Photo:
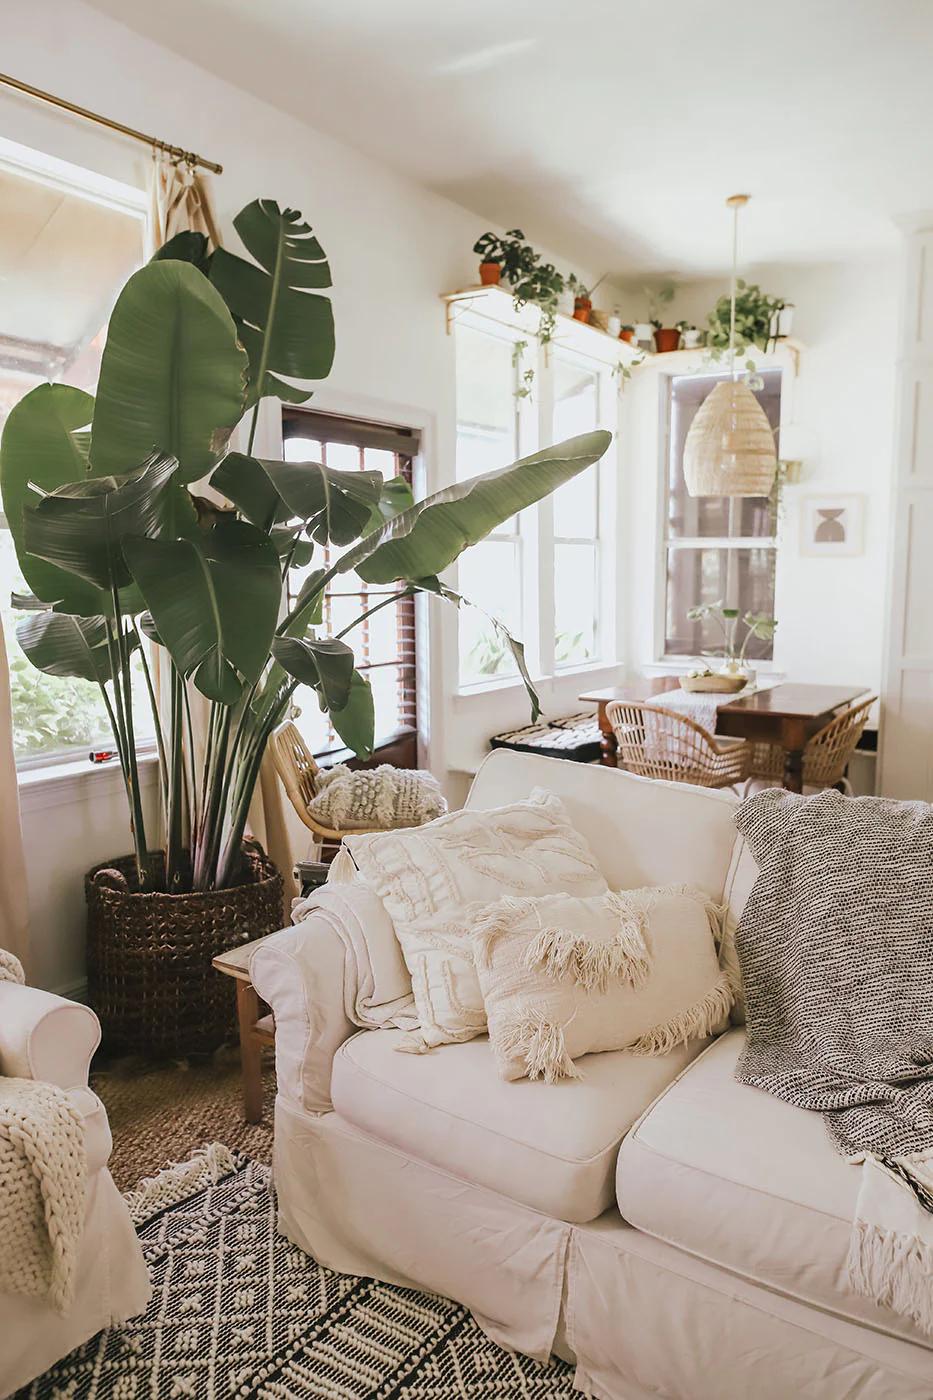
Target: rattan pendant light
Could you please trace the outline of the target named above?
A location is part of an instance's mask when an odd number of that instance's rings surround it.
[[[777,467],[773,433],[767,417],[748,385],[737,378],[735,366],[735,322],[739,211],[748,201],[749,195],[733,195],[725,201],[733,211],[733,236],[729,351],[730,379],[717,385],[700,407],[687,434],[683,455],[684,476],[689,496],[765,496],[770,493]]]

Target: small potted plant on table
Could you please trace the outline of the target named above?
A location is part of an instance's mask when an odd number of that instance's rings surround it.
[[[753,678],[746,668],[747,651],[752,638],[764,641],[773,640],[778,622],[770,615],[747,612],[743,615],[736,608],[724,606],[721,599],[715,603],[698,605],[688,610],[687,616],[690,621],[714,620],[723,635],[723,644],[703,654],[721,658],[721,667],[715,672],[705,665],[691,669],[682,682],[683,689],[701,691],[737,691],[745,687]],[[740,645],[736,634],[740,623],[746,628]]]

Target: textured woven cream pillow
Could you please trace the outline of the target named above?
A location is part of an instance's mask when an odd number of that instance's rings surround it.
[[[339,832],[362,828],[370,832],[374,827],[387,828],[416,826],[434,819],[446,813],[447,805],[436,779],[429,772],[381,765],[371,770],[352,770],[345,765],[338,765],[319,774],[319,788],[306,810],[321,824]]]
[[[548,1082],[581,1076],[573,1060],[590,1052],[630,1048],[637,1054],[661,1055],[692,1038],[710,1035],[724,1023],[733,998],[728,979],[719,969],[715,939],[720,911],[701,892],[681,886],[612,892],[597,898],[576,898],[563,894],[532,898],[504,898],[483,911],[472,933],[476,966],[487,1014],[489,1034],[501,1078],[543,1078]]]
[[[486,1015],[473,961],[471,935],[477,911],[504,894],[536,896],[568,889],[582,896],[602,894],[609,888],[586,841],[572,826],[559,798],[537,789],[530,799],[487,811],[458,811],[416,829],[344,837],[344,844],[365,881],[379,894],[392,921],[411,975],[416,1006],[421,1023],[420,1040],[408,1042],[403,1048],[418,1049],[470,1039],[486,1030]]]

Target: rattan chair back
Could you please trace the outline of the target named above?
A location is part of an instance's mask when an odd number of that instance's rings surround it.
[[[845,781],[846,770],[865,728],[871,709],[877,697],[872,695],[839,713],[811,738],[803,753],[803,783],[805,787],[825,788],[837,786]],[[784,752],[778,745],[756,744],[752,746],[751,775],[754,779],[782,781],[784,769]]]
[[[747,743],[733,741],[721,744],[702,726],[685,715],[659,706],[649,706],[639,702],[616,702],[607,705],[606,714],[615,734],[618,765],[637,775],[713,788],[728,787],[744,781],[748,774],[749,751]]]

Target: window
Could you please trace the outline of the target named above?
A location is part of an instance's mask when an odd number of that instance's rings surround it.
[[[456,329],[457,382],[457,423],[456,474],[458,482],[508,464],[522,454],[522,393],[526,342],[508,332],[458,325]],[[515,516],[462,556],[459,567],[458,589],[475,607],[461,609],[459,616],[460,679],[463,684],[479,683],[487,678],[517,674],[512,654],[485,613],[498,616],[515,636],[521,634],[523,589],[523,546],[520,519]]]
[[[529,670],[539,678],[598,663],[609,654],[608,598],[615,585],[615,560],[607,562],[600,554],[600,518],[607,499],[614,499],[615,451],[557,490],[553,495],[508,521],[459,558],[457,589],[481,610],[462,608],[459,618],[459,682],[466,690],[518,676],[512,652],[485,613],[500,619],[524,646]],[[577,350],[574,330],[561,330],[556,341],[543,347],[531,331],[470,309],[459,311],[454,321],[457,409],[456,477],[459,481],[506,465],[549,444],[605,426],[616,431],[618,391],[612,377],[615,360],[601,361]]]
[[[0,430],[13,405],[32,388],[46,380],[63,381],[94,392],[110,310],[125,279],[142,263],[145,225],[145,194],[6,141],[0,141],[0,265],[3,271],[0,305]],[[47,676],[34,669],[16,644],[16,614],[9,605],[11,592],[24,590],[9,530],[0,515],[0,609],[10,665],[15,753],[21,762],[48,762],[52,757],[85,756],[89,746],[101,741],[112,746],[111,732],[98,688],[92,682]],[[138,719],[148,721],[149,707],[141,692]],[[152,738],[151,724],[138,737]]]
[[[413,766],[416,759],[416,651],[414,599],[407,598],[385,607],[351,631],[346,640],[354,649],[357,668],[368,677],[374,693],[377,746],[402,737],[411,738],[405,751]],[[284,457],[288,462],[312,461],[341,470],[379,470],[387,480],[401,475],[411,484],[413,463],[419,449],[418,435],[411,430],[295,408],[283,412]],[[398,589],[388,585],[369,585],[354,572],[339,575],[325,600],[324,617],[327,634],[334,634]],[[301,711],[296,723],[311,750],[319,756],[342,748],[342,743],[311,688],[299,687],[294,698]],[[334,556],[329,546],[305,568],[289,571],[289,603],[293,601],[306,575],[315,568],[329,566]]]
[[[554,654],[556,667],[583,664],[596,656],[599,621],[599,572],[598,547],[599,525],[599,473],[591,469],[559,487],[553,497],[554,543]],[[554,358],[553,385],[553,431],[550,440],[556,442],[599,428],[599,374],[592,368],[557,351]]]
[[[663,556],[665,570],[663,656],[697,656],[722,644],[716,625],[710,620],[689,621],[688,611],[698,605],[722,600],[726,606],[756,613],[773,614],[776,553],[776,503],[774,497],[689,497],[683,477],[683,451],[687,432],[700,405],[723,376],[671,376],[667,398],[663,526]],[[763,386],[755,392],[773,429],[779,429],[782,372],[773,369],[760,375]],[[752,638],[747,652],[751,660],[772,659],[773,642]]]

